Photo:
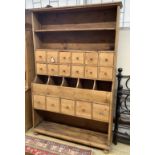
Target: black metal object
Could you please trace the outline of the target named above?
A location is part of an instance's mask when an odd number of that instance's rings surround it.
[[[113,137],[113,143],[116,144],[117,144],[118,141],[123,143],[130,144],[130,134],[126,132],[120,132],[119,129],[126,130],[130,130],[130,97],[130,89],[129,85],[130,77],[129,75],[126,76],[122,75],[123,68],[118,68],[117,81],[118,79],[117,94],[116,105],[115,122]],[[122,83],[124,79],[125,80],[124,87],[123,87]]]

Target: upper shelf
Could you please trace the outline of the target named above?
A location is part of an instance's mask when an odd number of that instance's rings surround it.
[[[80,24],[70,24],[54,25],[42,25],[41,28],[34,30],[34,32],[48,32],[63,31],[89,31],[104,30],[115,30],[116,26],[115,22],[108,22],[104,23],[94,23],[88,24],[90,23]]]

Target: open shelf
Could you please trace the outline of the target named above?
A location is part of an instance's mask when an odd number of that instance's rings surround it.
[[[99,148],[104,149],[109,149],[109,146],[107,144],[108,139],[108,135],[103,133],[87,130],[74,127],[73,127],[66,125],[51,122],[43,121],[35,127],[34,130],[36,132],[47,135],[66,140],[78,143],[82,143],[82,144]]]

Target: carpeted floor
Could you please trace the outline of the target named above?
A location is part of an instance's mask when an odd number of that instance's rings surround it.
[[[26,141],[30,143],[29,144],[32,144],[35,140],[35,143],[38,142],[38,146],[43,142],[45,144],[47,144],[48,142],[48,146],[46,145],[46,148],[52,146],[53,151],[53,155],[87,155],[91,155],[89,154],[96,155],[106,155],[106,153],[102,150],[97,149],[84,146],[62,140],[57,139],[50,137],[38,134],[39,135],[35,135],[30,129],[26,134],[27,137],[33,137],[33,139],[27,138],[28,141]],[[111,150],[108,154],[109,155],[130,155],[130,147],[131,146],[119,143],[117,144],[119,145],[112,145],[112,149]],[[43,154],[36,154],[39,155],[47,155],[46,150],[46,149],[43,149],[46,151],[41,153]],[[26,155],[31,155],[30,153],[26,153]],[[50,145],[49,142],[49,140],[50,141]],[[43,145],[44,147],[45,147],[45,145]],[[36,151],[34,150],[33,150],[34,152]],[[66,150],[66,154],[65,152]],[[51,153],[50,155],[52,155]]]

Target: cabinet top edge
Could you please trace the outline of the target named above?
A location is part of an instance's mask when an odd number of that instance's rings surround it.
[[[31,11],[35,13],[51,12],[58,11],[70,11],[68,10],[73,11],[73,10],[77,11],[75,10],[90,9],[99,9],[111,7],[115,7],[120,6],[118,7],[122,8],[122,2],[120,1],[118,2],[103,3],[101,4],[93,4],[81,5],[73,6],[53,7],[37,8],[30,9],[26,9],[27,11]]]

